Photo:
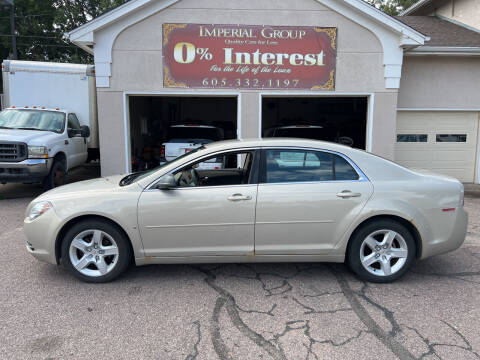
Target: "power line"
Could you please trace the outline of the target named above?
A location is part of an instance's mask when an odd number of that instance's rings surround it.
[[[58,37],[41,36],[23,35],[15,35],[15,37],[20,38],[34,38],[51,39],[57,39],[59,40],[66,41]],[[4,34],[0,34],[0,37],[11,37],[14,35]]]
[[[32,47],[38,46],[49,47],[69,48],[79,48],[76,46],[66,45],[62,45],[44,44],[26,44],[18,43],[17,46]]]
[[[22,18],[37,17],[41,17],[50,16],[54,17],[56,15],[52,14],[37,14],[33,15],[23,15],[25,16],[16,15],[15,18]],[[0,19],[9,18],[11,17],[9,16],[2,16]]]

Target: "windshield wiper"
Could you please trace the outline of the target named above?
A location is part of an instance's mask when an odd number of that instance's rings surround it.
[[[120,184],[120,186],[125,186],[131,184],[135,179],[147,171],[142,171],[140,172],[136,172],[128,175],[121,179]]]
[[[19,128],[15,128],[13,129],[28,130],[44,131],[52,131],[50,130],[45,129],[41,129],[30,127],[17,127]]]
[[[2,126],[0,126],[0,129],[11,129],[13,128]]]

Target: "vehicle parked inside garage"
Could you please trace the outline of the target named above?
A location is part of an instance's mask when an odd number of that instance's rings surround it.
[[[168,95],[148,96],[142,94],[129,97],[130,144],[131,170],[126,168],[124,172],[150,170],[168,161],[172,160],[188,151],[208,142],[233,139],[237,138],[237,107],[238,99],[231,96],[224,97],[188,96],[176,96]]]
[[[172,138],[161,146],[161,155],[162,159],[161,164],[172,161],[180,156],[204,145],[216,141],[223,140],[224,136],[223,130],[217,127],[204,125],[187,125],[174,125],[170,127],[169,136]],[[201,169],[218,169],[223,168],[224,164],[214,159],[209,160],[211,161],[200,164]]]
[[[67,110],[25,107],[21,109],[9,108],[0,112],[0,183],[4,184],[12,182],[31,183],[42,183],[47,190],[64,184],[65,176],[70,169],[84,164],[88,157],[87,140],[90,135],[90,128],[85,125],[81,125],[75,113]]]
[[[54,264],[62,263],[78,278],[91,282],[108,282],[119,275],[134,261],[137,265],[168,263],[267,262],[304,261],[346,262],[360,278],[375,282],[394,281],[406,273],[416,259],[421,259],[455,250],[464,242],[467,226],[467,215],[463,208],[464,186],[455,179],[412,171],[372,154],[337,144],[308,140],[278,138],[220,142],[207,144],[183,155],[171,162],[151,171],[86,181],[61,187],[36,198],[28,206],[24,223],[27,250],[36,258]],[[237,159],[235,169],[199,170],[199,164],[219,157]]]
[[[354,142],[353,139],[347,136],[342,136],[338,133],[334,127],[328,126],[302,125],[291,125],[287,126],[283,126],[274,128],[266,132],[265,137],[281,137],[300,138],[336,142],[348,146],[353,146]]]
[[[364,150],[366,149],[367,120],[367,100],[363,97],[296,97],[292,98],[267,96],[262,99],[262,137],[281,137],[300,138],[334,142]]]

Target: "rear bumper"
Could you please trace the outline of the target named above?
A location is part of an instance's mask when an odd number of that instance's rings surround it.
[[[468,224],[468,215],[463,207],[458,207],[455,212],[456,213],[454,222],[449,235],[441,239],[435,239],[429,243],[423,244],[422,259],[427,258],[431,256],[438,255],[450,252],[455,250],[459,248],[463,243],[466,237],[467,230]]]
[[[37,182],[42,181],[49,173],[54,159],[28,159],[21,162],[0,162],[0,182]]]

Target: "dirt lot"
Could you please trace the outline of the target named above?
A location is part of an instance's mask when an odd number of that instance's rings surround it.
[[[61,268],[39,262],[26,253],[23,242],[22,223],[25,208],[31,198],[0,200],[0,359],[69,359],[92,358],[115,359],[355,359],[480,359],[480,208],[480,198],[466,198],[466,206],[471,218],[467,241],[460,249],[452,253],[418,262],[411,273],[397,283],[384,285],[366,284],[355,279],[343,265],[314,264],[282,264],[201,266],[175,265],[151,266],[132,269],[118,281],[109,284],[91,285],[79,282]]]

